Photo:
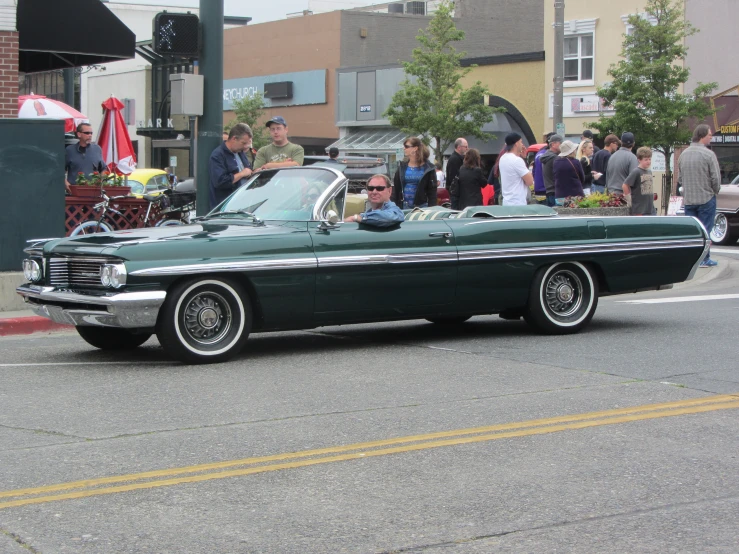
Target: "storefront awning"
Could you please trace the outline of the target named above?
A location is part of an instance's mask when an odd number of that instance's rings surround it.
[[[493,134],[496,137],[488,140],[478,139],[474,137],[464,137],[467,139],[469,148],[473,148],[478,149],[481,155],[498,155],[505,143],[505,136],[513,131],[519,134],[523,137],[524,144],[526,141],[525,134],[511,116],[506,113],[495,113],[493,120],[483,126],[482,131]],[[451,156],[454,150],[453,142],[446,150],[444,156]]]
[[[17,28],[19,36],[19,71],[29,73],[106,63],[135,57],[135,34],[124,24],[99,0],[17,0]]]
[[[344,137],[331,144],[326,148],[334,147],[338,148],[341,152],[364,153],[370,153],[374,154],[385,153],[390,153],[394,154],[400,149],[402,149],[403,143],[407,135],[395,128],[372,128],[349,133]]]

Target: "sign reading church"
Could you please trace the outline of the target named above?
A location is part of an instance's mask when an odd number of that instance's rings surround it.
[[[255,94],[263,94],[265,107],[306,105],[326,103],[327,69],[316,70],[225,80],[223,88],[223,111],[229,111],[234,109],[233,105],[234,101],[250,98]]]

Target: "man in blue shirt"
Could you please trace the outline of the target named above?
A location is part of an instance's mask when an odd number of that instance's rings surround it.
[[[345,218],[345,222],[352,222],[361,223],[377,227],[388,227],[400,223],[404,221],[404,214],[396,204],[390,200],[392,192],[392,184],[389,178],[383,174],[378,174],[371,177],[367,183],[366,188],[371,209],[368,210],[363,213]]]
[[[69,185],[76,184],[79,173],[83,173],[86,178],[95,172],[102,173],[107,173],[107,168],[104,162],[101,148],[98,145],[91,142],[93,133],[90,123],[82,123],[77,126],[76,132],[79,142],[66,147],[65,154],[65,168],[66,172],[65,185],[66,191],[72,193]]]
[[[237,189],[245,183],[247,179],[252,173],[251,164],[243,151],[251,144],[253,134],[249,126],[243,123],[237,123],[229,132],[228,139],[215,149],[212,153],[209,160],[209,190],[210,210],[218,205]]]

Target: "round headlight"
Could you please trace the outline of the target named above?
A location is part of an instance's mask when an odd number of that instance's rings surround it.
[[[27,280],[32,281],[38,281],[41,279],[42,275],[41,269],[39,264],[36,260],[30,259],[23,259],[23,270],[24,276]]]
[[[102,285],[107,287],[111,285],[111,275],[112,269],[110,265],[104,265],[101,270],[101,281]]]
[[[111,266],[111,269],[110,282],[113,287],[117,287],[120,286],[120,272],[118,266]]]

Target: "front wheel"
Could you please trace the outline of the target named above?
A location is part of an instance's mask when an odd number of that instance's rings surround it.
[[[151,333],[134,333],[126,329],[107,327],[77,326],[76,329],[80,336],[89,344],[97,348],[104,350],[126,350],[135,348],[143,344],[151,337]]]
[[[722,245],[727,245],[736,242],[736,236],[732,235],[728,220],[725,214],[721,213],[717,213],[714,220],[714,225],[710,232],[710,239],[713,244]]]
[[[589,269],[579,262],[563,262],[544,267],[536,273],[531,287],[527,309],[524,315],[527,322],[541,332],[548,334],[568,334],[580,331],[592,318],[596,309],[598,300],[598,286]]]
[[[91,221],[86,221],[76,226],[70,234],[70,236],[74,236],[108,232],[112,232],[113,230],[109,224],[101,221],[89,220]]]
[[[192,364],[222,362],[236,355],[242,348],[250,333],[252,322],[252,312],[249,298],[242,286],[234,280],[222,277],[192,279],[175,285],[168,293],[159,315],[156,332],[160,343],[169,354],[180,361]]]

